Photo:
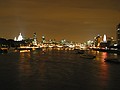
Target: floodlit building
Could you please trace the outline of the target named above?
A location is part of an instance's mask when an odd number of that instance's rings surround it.
[[[103,38],[102,42],[101,40],[100,47],[102,48],[106,48],[106,50],[108,46],[109,46],[107,41],[107,37],[104,33]]]
[[[33,35],[33,45],[37,45],[37,36],[35,32]]]
[[[17,39],[15,36],[14,41],[22,41],[23,39],[23,37],[21,33],[20,33]]]
[[[43,34],[42,39],[42,43],[43,43],[47,42],[45,40],[45,36]]]
[[[117,27],[117,42],[119,46],[120,44],[120,24],[118,24]]]
[[[107,38],[105,34],[104,34],[103,38],[103,42],[107,42]]]
[[[95,47],[99,47],[102,40],[102,36],[98,35],[97,37],[94,37]]]

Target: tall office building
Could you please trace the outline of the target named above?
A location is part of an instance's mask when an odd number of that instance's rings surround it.
[[[94,40],[95,44],[95,47],[99,47],[101,42],[102,42],[102,36],[99,35],[93,39],[96,39]]]
[[[117,42],[120,47],[120,24],[118,24],[117,27]]]
[[[107,42],[107,38],[105,34],[104,34],[103,38],[103,42],[107,43],[105,42]]]
[[[33,35],[33,45],[37,45],[37,36],[35,32]]]
[[[45,43],[45,36],[43,34],[42,39],[42,43]]]

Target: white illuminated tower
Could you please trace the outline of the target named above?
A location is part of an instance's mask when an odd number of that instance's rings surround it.
[[[103,37],[103,42],[107,42],[107,39],[105,33]]]

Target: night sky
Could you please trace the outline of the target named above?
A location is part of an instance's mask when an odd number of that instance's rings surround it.
[[[116,38],[116,25],[120,23],[120,0],[0,0],[0,37],[3,37],[9,39],[11,38],[14,39],[14,37],[19,35],[21,31],[22,35],[28,38],[32,38],[33,37],[33,33],[36,32],[37,33],[37,37],[39,41],[41,40],[41,36],[43,35],[48,39],[55,39],[58,41],[62,39],[65,39],[73,41],[82,42],[89,40],[93,40],[93,37],[97,36],[98,34],[102,35],[105,34],[110,37],[111,36],[113,36],[115,40]]]

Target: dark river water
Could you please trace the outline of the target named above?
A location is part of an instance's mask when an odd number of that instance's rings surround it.
[[[117,54],[109,54],[105,52],[90,52],[96,55],[96,59],[85,59],[80,57],[80,54],[76,54],[73,50],[67,50],[47,49],[46,48],[45,53],[42,51],[22,52],[12,52],[5,54],[0,54],[0,90],[120,90],[120,64],[104,62],[104,58],[106,57],[113,56],[117,56]]]

